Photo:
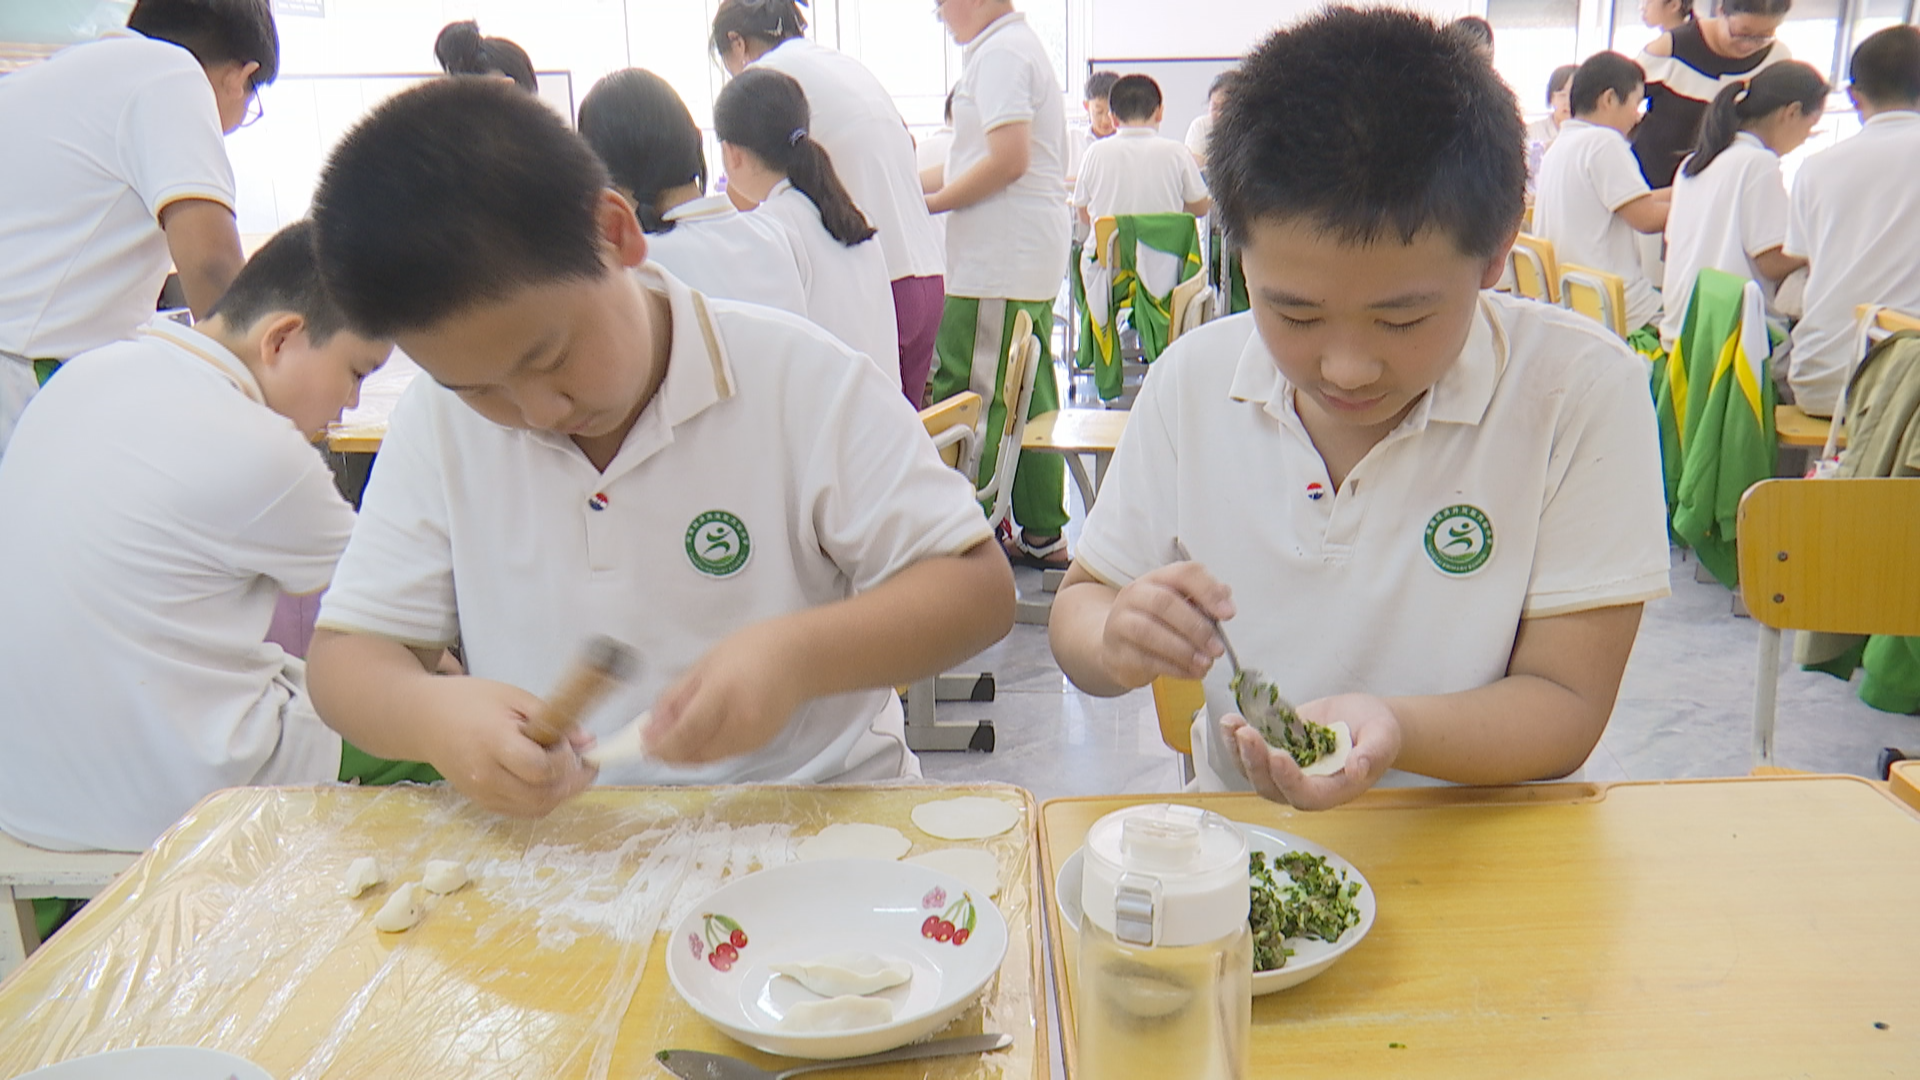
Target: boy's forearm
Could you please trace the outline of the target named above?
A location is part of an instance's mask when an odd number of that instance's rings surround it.
[[[1082,691],[1097,697],[1115,697],[1133,689],[1122,685],[1112,677],[1100,660],[1105,625],[1117,593],[1111,586],[1096,580],[1071,581],[1074,571],[1069,571],[1070,579],[1055,595],[1049,623],[1049,637],[1053,653],[1064,674]]]
[[[985,541],[961,555],[931,558],[912,565],[877,587],[847,599],[785,616],[763,625],[760,631],[773,636],[789,659],[789,671],[803,700],[876,687],[901,685],[936,674],[1000,641],[1012,627],[1015,595],[1011,570],[996,543]]]
[[[416,721],[427,712],[413,703],[416,692],[431,685],[433,677],[424,666],[420,652],[394,641],[372,635],[318,629],[308,650],[307,686],[316,710],[325,722],[350,743],[372,755],[390,760],[429,761],[434,751],[432,736]]]
[[[1451,694],[1387,699],[1402,727],[1403,746],[1395,768],[1461,784],[1506,784],[1564,776],[1583,764],[1603,730],[1611,707],[1599,709],[1569,689],[1536,676],[1513,675],[1477,689]]]

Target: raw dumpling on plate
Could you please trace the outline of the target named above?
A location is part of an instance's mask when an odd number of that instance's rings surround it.
[[[908,982],[914,972],[909,964],[867,953],[844,953],[821,957],[810,963],[771,964],[773,972],[796,980],[809,990],[824,997],[872,994]]]
[[[779,1024],[781,1031],[815,1033],[851,1031],[880,1026],[893,1022],[893,1004],[886,999],[847,995],[819,1001],[798,1002],[787,1009]]]

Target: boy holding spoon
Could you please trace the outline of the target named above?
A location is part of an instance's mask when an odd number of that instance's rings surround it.
[[[1483,62],[1428,18],[1399,11],[1331,9],[1273,36],[1247,59],[1225,105],[1210,156],[1217,210],[1242,254],[1254,309],[1197,329],[1162,357],[1141,396],[1052,614],[1051,643],[1064,672],[1090,694],[1120,694],[1163,676],[1207,679],[1210,718],[1195,725],[1195,765],[1202,788],[1242,788],[1310,810],[1343,804],[1395,771],[1459,783],[1508,783],[1566,775],[1581,766],[1605,727],[1645,601],[1668,593],[1666,535],[1654,417],[1641,366],[1618,340],[1577,315],[1491,293],[1519,224],[1526,182],[1522,127],[1514,97]],[[1247,611],[1231,628],[1242,664],[1261,668],[1308,721],[1349,726],[1354,746],[1342,773],[1309,777],[1237,716],[1213,625]]]

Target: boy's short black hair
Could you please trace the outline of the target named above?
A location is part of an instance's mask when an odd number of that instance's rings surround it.
[[[1096,71],[1091,74],[1084,85],[1083,101],[1107,100],[1113,87],[1120,77],[1118,73],[1111,71]]]
[[[1449,26],[1452,30],[1474,43],[1484,48],[1491,49],[1495,43],[1494,30],[1491,23],[1483,17],[1470,15],[1458,18]]]
[[[1522,215],[1526,176],[1523,126],[1514,94],[1468,43],[1426,16],[1398,9],[1332,7],[1272,35],[1243,61],[1211,136],[1208,158],[1215,206],[1230,236],[1244,243],[1254,222],[1263,218],[1304,219],[1345,243],[1367,244],[1389,236],[1406,244],[1427,228],[1442,230],[1467,254],[1489,258],[1507,243]]]
[[[1849,62],[1849,78],[1851,86],[1858,96],[1877,106],[1909,105],[1920,101],[1920,29],[1910,25],[1887,27],[1871,35],[1856,48]]]
[[[1623,103],[1635,90],[1645,86],[1645,72],[1639,63],[1617,52],[1605,51],[1591,56],[1578,67],[1570,83],[1569,100],[1572,113],[1577,117],[1588,115],[1598,107],[1602,92],[1612,90]]]
[[[1145,122],[1151,120],[1155,112],[1161,107],[1163,100],[1162,92],[1156,81],[1146,75],[1129,75],[1118,79],[1109,93],[1109,107],[1116,119],[1125,122]]]
[[[210,310],[209,317],[220,316],[230,328],[244,331],[266,316],[287,311],[305,319],[307,335],[314,345],[323,347],[332,336],[346,327],[346,317],[322,282],[314,249],[312,223],[303,219],[281,230],[250,257],[223,295]]]
[[[391,98],[342,138],[324,169],[311,206],[322,276],[355,331],[372,338],[389,338],[526,287],[563,280],[597,278],[607,272],[597,212],[609,182],[605,168],[589,147],[547,105],[502,79],[437,79]]]
[[[278,77],[279,42],[269,0],[138,0],[128,17],[126,27],[150,38],[167,41],[185,48],[204,66],[227,62],[260,64],[250,81],[255,86],[270,84]]]

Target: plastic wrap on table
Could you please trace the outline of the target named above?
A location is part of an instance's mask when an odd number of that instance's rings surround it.
[[[543,1078],[653,1075],[652,1053],[665,1048],[708,1049],[771,1062],[707,1025],[671,990],[658,935],[732,877],[792,860],[792,843],[834,822],[865,821],[897,827],[914,841],[914,854],[949,846],[983,846],[999,859],[1003,883],[998,903],[1014,932],[1000,975],[945,1035],[1004,1030],[1017,1040],[1008,1053],[871,1070],[871,1077],[1029,1078],[1046,1068],[1044,984],[1039,958],[1034,806],[1016,787],[597,788],[537,822],[497,817],[444,788],[271,788],[222,792],[204,802],[0,988],[0,1078],[88,1053],[140,1045],[194,1044],[240,1053],[283,1080],[383,1077]],[[909,820],[914,804],[964,793],[997,794],[1023,805],[1022,825],[1000,837],[958,845],[921,834]],[[474,878],[465,889],[430,901],[420,925],[402,934],[378,934],[371,919],[396,887],[419,878],[428,859],[463,860]],[[341,881],[355,857],[375,856],[386,880],[357,900],[345,897]]]

